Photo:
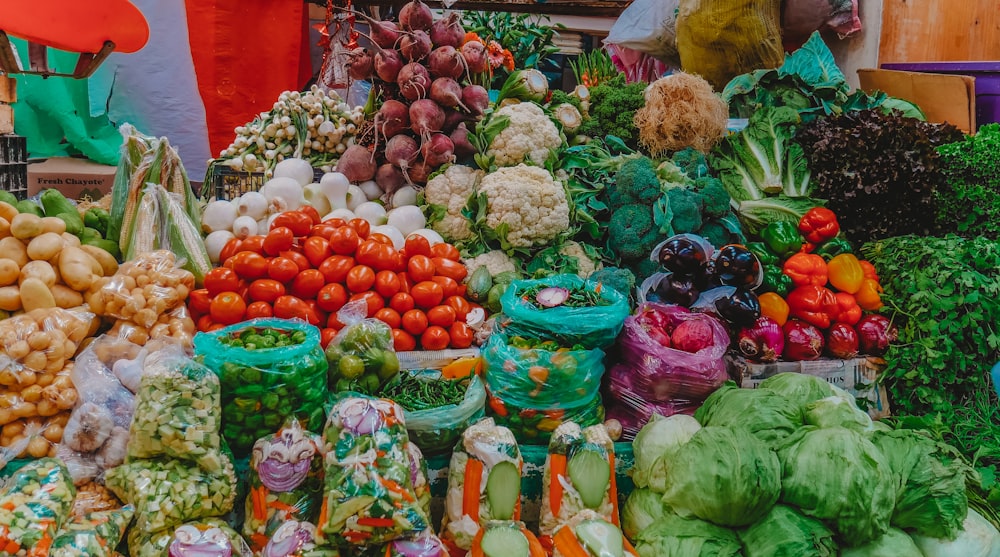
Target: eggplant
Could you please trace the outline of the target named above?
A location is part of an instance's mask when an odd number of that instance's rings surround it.
[[[694,276],[707,265],[712,253],[712,246],[703,238],[690,234],[681,234],[670,238],[663,243],[658,253],[658,258],[661,265],[670,272],[688,276]]]
[[[656,287],[655,292],[659,298],[665,302],[688,308],[697,300],[700,294],[700,289],[696,286],[694,277],[674,273],[669,276],[663,278]]]
[[[749,327],[753,325],[761,315],[761,310],[758,298],[752,291],[744,288],[738,288],[733,294],[727,297],[723,297],[715,301],[715,306],[720,316],[736,326],[741,327]]]
[[[758,285],[762,279],[762,266],[756,255],[743,245],[735,244],[728,244],[719,249],[713,261],[714,274],[723,285],[738,287],[747,287],[752,288]]]

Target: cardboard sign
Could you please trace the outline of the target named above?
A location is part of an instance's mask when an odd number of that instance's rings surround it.
[[[901,98],[916,104],[925,113],[927,121],[935,123],[947,122],[968,133],[976,129],[975,100],[975,79],[967,76],[878,69],[859,69],[858,73],[862,90],[869,92],[879,90],[891,96]]]
[[[36,162],[29,161],[28,170],[28,197],[34,196],[44,189],[54,188],[70,199],[82,200],[89,199],[95,201],[110,193],[113,185],[116,167],[98,164],[85,159],[56,157]]]

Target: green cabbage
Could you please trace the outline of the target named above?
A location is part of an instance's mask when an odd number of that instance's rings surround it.
[[[737,387],[732,383],[727,383],[713,393],[695,413],[695,418],[704,426],[727,427],[741,427],[747,430],[766,443],[774,445],[790,435],[803,425],[801,410],[794,403],[773,391],[756,389],[744,389]]]
[[[857,546],[876,540],[888,530],[896,495],[892,482],[892,471],[883,455],[871,442],[857,432],[841,428],[815,429],[808,425],[790,439],[778,452],[783,472],[781,501],[798,508],[804,514],[827,522],[846,545]]]
[[[858,407],[853,397],[832,396],[811,402],[805,405],[804,412],[804,424],[822,428],[841,427],[864,433],[873,429],[873,423],[869,415]]]
[[[635,539],[637,534],[644,530],[661,517],[668,511],[662,501],[662,496],[646,488],[636,488],[629,495],[621,511],[621,522],[622,530],[629,539]]]
[[[963,525],[963,530],[956,539],[951,541],[943,539],[922,536],[914,534],[912,539],[925,557],[1000,557],[1000,533],[993,525],[977,512],[970,509]]]
[[[752,524],[764,516],[777,501],[781,488],[781,469],[777,456],[766,445],[744,429],[736,428],[705,427],[698,431],[687,444],[668,452],[666,458],[666,490],[663,496],[663,503],[682,516],[694,516],[722,526],[737,527]]]
[[[837,395],[839,390],[826,381],[816,376],[800,373],[785,372],[774,375],[766,379],[759,384],[758,389],[762,389],[772,391],[787,398],[801,408],[810,402]]]
[[[871,440],[882,452],[892,472],[896,494],[896,501],[891,523],[896,527],[914,530],[920,534],[937,538],[954,539],[960,531],[968,511],[968,501],[966,493],[966,477],[969,469],[959,454],[953,447],[940,443],[911,430],[898,430],[887,432],[879,431],[872,433]]]
[[[895,528],[890,528],[887,533],[876,540],[863,546],[843,550],[840,557],[924,557],[912,539],[904,532]]]
[[[837,555],[837,546],[833,538],[833,533],[819,521],[804,516],[789,507],[782,505],[775,505],[763,519],[747,528],[740,536],[744,546],[745,557],[833,557]]]
[[[701,428],[697,420],[687,415],[679,414],[664,418],[654,413],[651,419],[637,434],[633,442],[634,465],[632,474],[635,485],[640,488],[649,487],[660,494],[664,491],[664,455],[668,450],[684,444]]]
[[[734,531],[700,520],[683,518],[673,513],[667,513],[635,537],[635,548],[640,557],[742,557],[741,545]]]

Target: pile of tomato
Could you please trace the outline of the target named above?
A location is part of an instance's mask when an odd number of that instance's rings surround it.
[[[469,312],[479,307],[465,298],[466,267],[461,263],[458,249],[447,243],[431,244],[425,237],[414,234],[407,238],[403,249],[397,250],[388,236],[371,232],[369,223],[363,219],[322,221],[314,208],[306,208],[283,213],[274,219],[268,234],[229,240],[219,256],[223,264],[206,275],[203,288],[192,292],[187,303],[200,331],[209,331],[254,318],[271,317],[303,320],[321,328],[324,348],[343,326],[337,313],[347,302],[362,299],[367,303],[368,317],[381,320],[392,328],[396,351],[466,348],[472,345],[475,333],[466,322]]]

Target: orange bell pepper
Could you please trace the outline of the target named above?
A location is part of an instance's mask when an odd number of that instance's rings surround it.
[[[785,274],[791,278],[794,285],[799,286],[812,285],[822,287],[826,285],[828,281],[828,274],[827,263],[821,256],[814,254],[800,252],[793,255],[784,263],[782,270]]]
[[[835,294],[838,311],[830,317],[833,322],[844,323],[852,326],[859,322],[863,313],[855,298],[852,294],[845,292],[839,292]]]
[[[789,293],[787,300],[791,316],[802,320],[821,329],[825,329],[830,326],[832,318],[839,310],[836,298],[833,292],[823,286],[805,285],[796,288]]]
[[[864,310],[871,311],[875,311],[881,308],[883,304],[881,300],[880,294],[883,290],[880,284],[875,280],[869,278],[865,278],[859,291],[855,293],[855,298],[859,306]]]
[[[789,313],[789,307],[786,301],[779,295],[773,292],[758,295],[759,304],[761,308],[761,315],[772,319],[780,325],[778,326],[783,326],[787,321]]]
[[[839,291],[853,294],[859,291],[865,278],[863,269],[858,259],[854,254],[847,253],[834,256],[827,265],[830,284]]]
[[[863,260],[858,262],[862,267],[865,278],[872,279],[879,283],[879,278],[875,268],[873,264],[865,260]]]

